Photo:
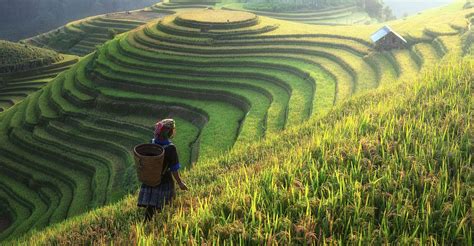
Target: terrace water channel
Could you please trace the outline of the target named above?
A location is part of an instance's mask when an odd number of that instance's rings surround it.
[[[414,15],[424,10],[444,6],[454,1],[452,0],[384,0],[384,3],[391,8],[394,14],[398,18],[402,18],[406,16]]]

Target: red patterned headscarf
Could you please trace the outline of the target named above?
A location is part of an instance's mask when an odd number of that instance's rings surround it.
[[[170,135],[172,131],[175,127],[175,121],[172,119],[166,119],[159,121],[155,124],[155,128],[154,135],[155,139],[164,140],[165,140],[171,137]]]

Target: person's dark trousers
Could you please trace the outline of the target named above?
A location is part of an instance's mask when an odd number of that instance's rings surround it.
[[[145,215],[144,222],[147,222],[151,220],[158,209],[154,206],[147,206],[146,209]]]

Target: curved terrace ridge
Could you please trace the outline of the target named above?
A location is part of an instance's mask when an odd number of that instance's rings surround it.
[[[156,118],[175,117],[180,133],[175,140],[183,162],[194,163],[198,155],[206,161],[228,150],[299,124],[359,92],[401,79],[409,79],[450,53],[458,52],[454,44],[461,42],[461,32],[454,36],[450,27],[423,42],[411,43],[409,49],[374,53],[364,34],[373,32],[374,26],[361,30],[363,34],[356,34],[348,28],[335,27],[342,35],[335,35],[332,29],[307,25],[298,29],[298,24],[247,14],[228,19],[228,11],[215,21],[204,15],[218,10],[205,10],[195,14],[189,13],[166,17],[158,22],[153,22],[122,35],[105,44],[42,88],[0,115],[0,169],[13,175],[0,175],[0,199],[8,204],[8,217],[13,218],[12,225],[0,234],[0,239],[27,232],[33,228],[41,228],[123,197],[124,188],[134,189],[135,176],[131,149],[134,145],[149,141]],[[415,38],[422,34],[424,29],[420,28],[411,32]]]
[[[186,12],[177,15],[174,21],[178,25],[194,28],[221,29],[230,29],[243,28],[253,26],[258,23],[258,16],[252,13],[239,11],[218,10],[210,9],[206,9],[202,10]]]

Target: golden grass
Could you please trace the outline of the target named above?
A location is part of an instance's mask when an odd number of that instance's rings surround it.
[[[462,3],[455,3],[451,5],[426,11],[420,14],[403,19],[378,24],[368,25],[335,26],[313,25],[305,24],[294,22],[274,19],[261,16],[260,19],[269,23],[279,24],[281,27],[267,34],[272,35],[297,34],[323,34],[338,35],[343,37],[358,38],[368,41],[371,34],[384,25],[390,25],[396,31],[404,35],[409,35],[418,38],[425,37],[425,30],[431,30],[441,35],[446,34],[451,34],[457,31],[456,28],[467,28],[469,24],[466,20],[466,16],[470,13],[474,13],[474,9],[462,10]]]
[[[194,11],[190,12],[186,12],[178,15],[178,19],[179,18],[186,21],[202,23],[219,24],[232,23],[248,21],[256,18],[256,15],[248,12],[222,10],[206,9],[203,10]]]
[[[141,211],[136,208],[136,196],[130,196],[119,203],[102,208],[21,239],[20,243],[60,244],[69,243],[92,244],[123,244],[132,243],[142,245],[167,244],[265,244],[360,244],[364,245],[389,243],[414,244],[445,244],[472,245],[469,204],[472,192],[469,172],[473,169],[468,163],[472,156],[464,149],[470,146],[466,141],[470,136],[469,108],[473,67],[472,63],[459,63],[436,70],[419,81],[408,84],[399,84],[361,95],[342,105],[322,118],[315,118],[301,126],[296,127],[245,148],[235,149],[229,154],[196,167],[183,175],[193,187],[188,193],[180,192],[178,198],[151,223],[141,224]]]
[[[203,158],[193,170],[183,174],[196,189],[178,199],[172,214],[167,209],[151,227],[136,222],[140,217],[134,203],[135,197],[128,197],[121,203],[82,216],[86,222],[74,219],[27,240],[42,240],[46,243],[61,243],[69,240],[86,243],[124,242],[149,243],[199,243],[243,240],[248,243],[274,242],[275,238],[292,235],[282,243],[301,243],[318,228],[318,241],[339,243],[356,242],[363,244],[387,242],[424,243],[428,235],[451,243],[472,242],[472,238],[467,238],[470,228],[466,226],[464,195],[457,193],[451,197],[453,182],[446,178],[433,182],[436,177],[426,174],[427,170],[444,176],[451,175],[444,164],[437,168],[437,163],[469,159],[452,140],[460,136],[450,130],[438,131],[447,127],[439,114],[424,114],[427,109],[452,114],[453,123],[465,128],[463,116],[456,110],[451,111],[442,105],[451,103],[442,96],[444,89],[458,93],[452,100],[466,99],[469,79],[472,80],[472,64],[451,67],[416,84],[415,79],[440,59],[440,54],[430,42],[419,43],[406,50],[396,50],[389,53],[393,60],[369,49],[369,36],[383,25],[388,24],[403,35],[426,40],[436,39],[449,55],[459,56],[461,44],[460,34],[468,25],[464,16],[473,10],[461,10],[459,2],[447,7],[436,9],[402,20],[366,26],[318,26],[260,17],[260,25],[279,25],[275,30],[255,35],[257,39],[264,36],[274,40],[279,35],[290,35],[289,39],[297,39],[299,35],[306,35],[301,41],[321,42],[316,47],[294,44],[310,51],[318,51],[311,54],[276,53],[284,49],[283,44],[260,45],[273,51],[233,54],[234,51],[260,47],[251,45],[243,47],[195,45],[178,41],[193,41],[193,36],[183,38],[179,34],[200,30],[181,26],[170,17],[160,22],[180,32],[167,38],[177,37],[176,42],[157,40],[155,44],[163,43],[176,48],[172,51],[162,47],[148,48],[162,57],[186,54],[189,60],[222,59],[262,58],[274,63],[293,64],[317,81],[314,101],[305,100],[303,91],[293,91],[291,101],[313,103],[313,116],[321,117],[334,101],[350,100],[322,121],[314,118],[300,127],[291,128],[292,122],[290,117],[290,131],[280,134],[274,134],[255,145],[237,144],[230,154],[215,159]],[[245,17],[225,14],[219,17],[210,15],[211,9],[199,13],[181,13],[189,20],[204,23],[223,23],[245,21]],[[432,206],[438,212],[442,211],[437,203],[429,203],[432,196],[438,196],[457,208],[458,213],[437,215],[453,221],[444,224],[430,215]],[[364,91],[397,80],[408,82],[388,90],[380,90],[350,99],[355,91]],[[453,160],[433,160],[435,151],[457,155]],[[301,117],[301,108],[292,103],[287,111],[290,116]],[[331,42],[347,45],[347,49],[320,45]],[[418,183],[436,186],[436,190],[427,186],[419,190]],[[464,79],[456,82],[452,70]],[[208,52],[204,54],[193,54],[198,49]],[[212,49],[231,52],[222,55]],[[243,126],[248,131],[256,125]],[[210,37],[198,41],[215,41]],[[411,178],[404,180],[405,173]],[[414,204],[410,202],[423,197]],[[149,24],[150,30],[156,26]],[[440,228],[433,229],[432,224]]]

